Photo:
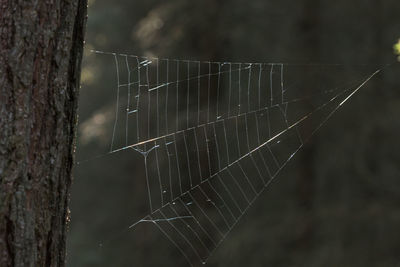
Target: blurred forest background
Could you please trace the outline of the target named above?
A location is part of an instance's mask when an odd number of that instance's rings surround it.
[[[399,66],[393,65],[373,80],[336,113],[286,167],[272,185],[255,203],[209,260],[208,266],[400,266],[400,119],[400,91]],[[395,61],[392,47],[400,36],[400,0],[299,0],[204,0],[200,1],[166,0],[131,1],[127,0],[89,0],[88,21],[79,110],[80,121],[76,159],[81,161],[108,151],[113,119],[112,111],[115,104],[115,67],[113,61],[90,52],[91,49],[152,56],[183,59],[246,62],[266,62],[368,64],[378,67]],[[130,224],[143,217],[147,209],[145,181],[134,177],[142,177],[143,167],[139,154],[135,160],[122,152],[76,165],[71,204],[71,219],[68,243],[68,266],[187,266],[180,252],[150,225],[143,225],[132,231],[125,231]]]

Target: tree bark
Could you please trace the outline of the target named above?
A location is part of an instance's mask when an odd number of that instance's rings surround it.
[[[65,261],[69,195],[72,178],[71,173],[74,149],[80,72],[86,19],[87,0],[43,0],[38,1],[14,0],[0,0],[0,266],[65,266]]]

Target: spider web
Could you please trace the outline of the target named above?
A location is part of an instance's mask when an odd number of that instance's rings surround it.
[[[322,126],[344,103],[370,80],[381,71],[362,66],[362,75],[356,75],[342,65],[324,65],[308,64],[215,62],[153,58],[99,51],[92,51],[97,54],[110,57],[115,65],[117,83],[115,90],[115,113],[108,155],[128,149],[143,156],[147,194],[148,213],[141,219],[131,224],[129,230],[142,223],[152,223],[178,250],[191,266],[205,264],[215,250],[225,239],[235,225],[293,157]]]

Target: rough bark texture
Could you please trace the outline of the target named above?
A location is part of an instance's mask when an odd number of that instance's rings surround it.
[[[77,116],[76,112],[87,5],[86,0],[48,0],[40,1],[0,0],[0,160],[0,266],[63,266],[65,262],[65,246],[68,217],[68,207]]]

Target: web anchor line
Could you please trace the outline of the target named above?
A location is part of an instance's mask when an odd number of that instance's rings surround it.
[[[363,81],[367,78],[362,78],[354,81],[344,83],[344,84],[333,89],[325,90],[317,94],[310,95],[292,99],[284,101],[281,103],[273,104],[273,99],[271,99],[271,105],[263,106],[257,109],[244,112],[240,112],[240,105],[239,108],[239,113],[235,115],[233,114],[229,115],[229,113],[222,114],[214,120],[210,120],[206,122],[191,126],[191,127],[180,129],[177,126],[174,132],[173,132],[147,139],[119,148],[113,150],[108,153],[110,154],[115,153],[127,149],[138,146],[143,145],[147,143],[156,141],[165,137],[171,136],[177,133],[182,133],[186,131],[189,131],[197,127],[198,128],[203,127],[206,125],[210,125],[215,124],[219,122],[224,122],[227,120],[235,118],[238,116],[244,116],[262,111],[267,111],[274,108],[278,108],[281,109],[283,105],[285,110],[286,110],[289,104],[300,102],[310,99],[319,95],[334,93],[335,91],[339,91],[341,88],[341,86],[350,86]],[[134,113],[138,113],[138,108],[127,113],[129,114]],[[286,90],[288,89],[284,88],[282,83],[282,91]],[[349,90],[352,88],[350,87],[344,90]]]
[[[145,144],[153,142],[172,136],[192,130],[196,128],[201,128],[219,123],[220,122],[225,122],[228,120],[243,116],[246,116],[251,114],[255,114],[263,111],[268,112],[268,110],[275,108],[281,109],[281,106],[284,105],[286,111],[287,105],[291,103],[298,102],[304,99],[308,98],[303,98],[295,99],[291,101],[284,102],[281,104],[276,104],[272,106],[262,107],[259,109],[242,113],[238,115],[234,115],[230,116],[224,118],[222,115],[214,121],[207,122],[202,124],[200,124],[187,128],[179,130],[174,131],[174,132],[148,139],[126,146],[113,150],[106,154],[111,154],[119,152],[127,149],[134,148],[141,146]],[[334,90],[323,91],[326,93],[331,93],[336,91]],[[133,109],[132,113],[136,113],[138,111]],[[344,90],[347,91],[351,89]]]

